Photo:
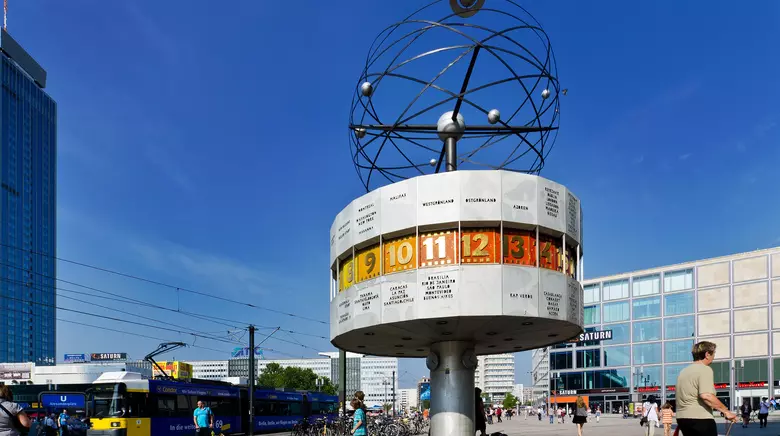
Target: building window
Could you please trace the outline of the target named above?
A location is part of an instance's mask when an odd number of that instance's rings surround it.
[[[550,366],[552,370],[573,369],[572,352],[556,352],[554,353],[550,353]]]
[[[730,384],[730,362],[725,361],[723,362],[714,362],[709,366],[713,370],[714,382],[715,384],[724,383]]]
[[[651,275],[633,279],[632,285],[633,289],[633,297],[653,295],[660,293],[660,275]]]
[[[639,319],[659,317],[661,316],[661,310],[660,297],[654,297],[650,298],[646,298],[635,300],[633,302],[633,319]]]
[[[670,318],[664,318],[664,335],[665,339],[677,339],[695,337],[695,321],[694,316],[686,316]]]
[[[630,324],[626,323],[621,324],[615,324],[607,325],[603,326],[603,330],[612,330],[612,339],[602,341],[604,344],[613,345],[629,343],[631,338],[630,333]]]
[[[588,306],[584,307],[584,324],[587,325],[600,324],[600,310],[601,308],[599,304],[594,306]]]
[[[664,292],[671,292],[690,289],[693,289],[693,270],[691,269],[664,273]]]
[[[689,365],[687,363],[682,365],[665,365],[664,369],[665,373],[665,382],[666,386],[675,386],[677,378],[680,372]]]
[[[633,342],[639,342],[661,340],[661,319],[656,320],[651,320],[633,323]]]
[[[666,316],[675,315],[694,313],[694,297],[692,292],[687,292],[670,295],[666,295],[664,298],[664,313]]]
[[[665,348],[665,355],[664,360],[669,363],[682,362],[689,362],[692,358],[691,351],[694,343],[693,339],[688,340],[665,342],[664,346]]]
[[[577,368],[586,368],[601,367],[601,349],[591,349],[589,350],[581,350],[577,351]]]
[[[735,363],[735,375],[737,383],[752,382],[764,382],[768,381],[769,373],[768,363],[767,359],[757,359],[753,360],[744,360],[744,368],[741,360],[736,362]],[[738,341],[738,337],[734,339]]]
[[[633,346],[633,365],[639,365],[661,363],[661,356],[662,354],[661,343],[648,343],[646,344],[638,344]]]
[[[628,368],[619,368],[615,369],[592,371],[586,373],[586,383],[590,385],[592,389],[624,388],[629,387],[630,371]]]
[[[628,302],[618,302],[614,303],[608,303],[603,305],[603,319],[605,323],[622,321],[626,321],[630,319],[630,311]]]
[[[629,297],[629,284],[628,280],[617,280],[619,281],[605,282],[603,286],[603,297],[604,301],[620,299],[627,298]]]
[[[589,285],[584,287],[584,303],[586,304],[595,303],[600,301],[600,284]]]
[[[637,388],[652,386],[660,386],[661,382],[662,366],[644,366],[638,369],[640,370],[634,375],[634,386]]]
[[[630,365],[630,346],[626,345],[627,346],[605,347],[604,350],[604,366],[626,366]]]

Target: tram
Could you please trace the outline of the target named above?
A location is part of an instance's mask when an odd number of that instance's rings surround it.
[[[214,434],[247,434],[250,427],[248,420],[248,391],[245,387],[216,382],[203,381],[187,382],[143,379],[140,374],[129,372],[105,373],[87,389],[87,412],[91,427],[88,431],[88,436],[137,436],[192,435],[194,431],[193,413],[198,401],[203,401],[214,413]],[[290,429],[304,417],[334,419],[338,412],[338,398],[334,396],[311,392],[292,392],[260,388],[255,391],[255,420],[252,433],[270,432]]]

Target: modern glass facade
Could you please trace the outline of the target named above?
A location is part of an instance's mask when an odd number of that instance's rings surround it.
[[[691,362],[691,348],[696,341],[707,340],[717,344],[716,361],[712,364],[718,396],[727,404],[741,404],[743,398],[750,398],[756,403],[761,396],[780,397],[780,353],[780,247],[584,281],[584,317],[586,331],[613,331],[611,340],[559,344],[549,349],[550,389],[560,391],[562,396],[570,398],[572,394],[587,395],[591,403],[599,403],[606,412],[615,412],[632,402],[641,401],[652,394],[661,401],[674,399],[677,374]]]
[[[3,326],[0,336],[0,362],[34,362],[39,365],[55,364],[56,350],[56,299],[55,284],[56,270],[54,257],[56,253],[56,104],[38,84],[45,83],[45,72],[40,76],[42,70],[33,70],[32,66],[41,68],[2,30],[2,49],[0,53],[2,89],[0,100],[0,167],[2,182],[0,205],[0,304]],[[40,81],[32,79],[31,74],[36,74]],[[30,68],[30,75],[21,65]]]

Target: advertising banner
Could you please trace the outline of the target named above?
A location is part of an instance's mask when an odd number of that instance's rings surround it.
[[[231,353],[231,358],[249,358],[249,347],[235,347]],[[255,347],[255,356],[257,357],[264,358],[263,351],[261,347]]]
[[[192,365],[185,362],[173,361],[160,361],[162,362],[157,362],[160,368],[164,370],[166,374],[174,379],[182,381],[190,381],[192,378]],[[153,366],[153,377],[163,376],[163,374],[157,366]]]
[[[64,363],[83,363],[87,361],[87,357],[86,354],[65,354],[64,357]]]
[[[127,361],[127,353],[92,353],[90,356],[90,360],[94,362],[117,361]]]
[[[420,394],[420,401],[426,400],[430,401],[430,394],[431,396],[430,387],[430,383],[421,383],[419,388]]]

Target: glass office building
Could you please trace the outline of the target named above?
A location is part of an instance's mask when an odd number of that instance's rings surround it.
[[[0,202],[0,268],[2,275],[0,282],[0,310],[3,326],[0,338],[0,362],[32,362],[41,365],[55,364],[56,318],[55,265],[56,239],[56,102],[44,92],[46,73],[5,30],[0,30],[0,52],[2,91],[0,99],[0,170],[2,174],[2,198]]]
[[[661,401],[674,401],[677,374],[692,361],[691,348],[695,342],[705,340],[717,343],[716,361],[712,364],[718,397],[727,405],[741,404],[743,398],[750,398],[756,404],[760,397],[780,396],[780,356],[780,330],[780,248],[776,248],[593,279],[584,281],[584,315],[586,331],[610,332],[611,338],[607,340],[559,344],[549,349],[549,374],[535,374],[534,380],[549,377],[551,389],[564,404],[574,395],[586,395],[591,404],[598,402],[606,412],[617,412],[619,408],[653,395]]]

